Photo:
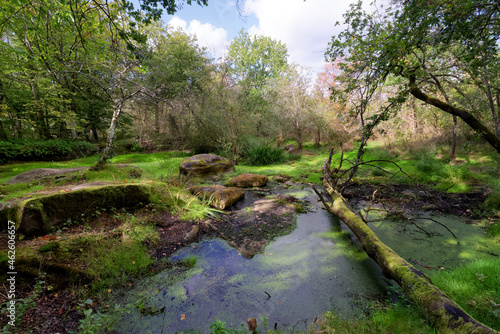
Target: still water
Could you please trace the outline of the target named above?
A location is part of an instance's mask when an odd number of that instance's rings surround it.
[[[174,254],[173,259],[178,260],[193,257],[197,259],[196,266],[186,272],[177,274],[167,271],[144,279],[137,283],[135,288],[120,297],[122,303],[140,300],[143,308],[141,313],[135,308],[121,320],[115,329],[119,333],[185,333],[191,330],[209,334],[209,325],[218,319],[226,323],[226,327],[239,328],[245,326],[248,318],[256,318],[260,327],[265,318],[270,329],[303,329],[328,310],[349,317],[361,314],[368,301],[385,293],[386,280],[382,277],[380,269],[352,239],[345,225],[321,208],[312,192],[302,190],[302,198],[311,201],[310,212],[298,216],[296,229],[290,234],[276,238],[266,247],[264,252],[250,259],[246,259],[221,239],[208,239],[185,248]]]

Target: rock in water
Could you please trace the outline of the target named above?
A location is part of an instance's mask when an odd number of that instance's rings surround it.
[[[222,210],[228,208],[233,204],[244,197],[245,194],[243,190],[233,187],[226,187],[219,185],[215,185],[213,186],[195,186],[188,189],[191,193],[199,197],[210,201],[210,205],[214,207]]]
[[[219,156],[211,154],[199,154],[183,159],[179,167],[179,173],[186,175],[204,176],[222,173],[233,169],[233,164],[226,158]]]
[[[225,185],[231,187],[247,188],[250,187],[261,187],[266,185],[268,181],[268,177],[264,175],[259,175],[248,173],[244,173],[226,182]]]

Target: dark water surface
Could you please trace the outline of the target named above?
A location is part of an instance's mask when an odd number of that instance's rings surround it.
[[[330,310],[346,317],[355,317],[361,314],[371,298],[385,294],[388,281],[382,276],[380,268],[362,250],[347,227],[335,217],[323,210],[311,190],[277,189],[283,195],[290,194],[311,202],[310,212],[298,216],[297,228],[288,235],[277,238],[266,247],[265,252],[247,260],[221,239],[209,239],[180,250],[173,257],[174,261],[194,257],[198,260],[195,267],[184,273],[177,274],[166,271],[139,281],[133,290],[120,294],[119,300],[122,304],[140,300],[145,309],[154,312],[140,312],[135,308],[120,321],[116,329],[116,333],[187,333],[190,329],[209,334],[209,325],[217,319],[227,323],[227,327],[238,328],[245,326],[248,318],[255,317],[260,327],[265,316],[270,329],[303,329],[320,315]],[[447,226],[457,238],[442,226],[432,221],[418,220],[418,227],[408,221],[381,221],[369,224],[380,239],[408,261],[427,274],[440,270],[450,269],[468,261],[483,257],[500,250],[487,243],[483,229],[469,221],[453,216],[434,215],[432,218]],[[259,197],[249,194],[243,204],[248,205]],[[432,271],[418,265],[414,261],[432,267]]]
[[[174,283],[167,272],[144,279],[131,291],[126,294],[129,301],[140,298],[147,306],[157,310],[165,307],[164,312],[157,315],[143,315],[135,309],[122,320],[116,330],[120,333],[172,333],[194,329],[204,333],[209,332],[210,323],[218,319],[227,323],[227,327],[238,328],[246,323],[248,318],[255,317],[261,326],[263,317],[267,317],[268,327],[282,329],[288,327],[303,328],[328,310],[349,317],[359,315],[370,298],[385,293],[385,284],[378,267],[348,236],[339,220],[320,208],[316,198],[307,190],[294,195],[305,197],[312,201],[312,211],[298,216],[297,227],[292,233],[275,239],[266,247],[265,252],[247,260],[221,239],[208,239],[181,250],[174,255],[174,260],[193,256],[197,258],[197,265],[181,279]]]

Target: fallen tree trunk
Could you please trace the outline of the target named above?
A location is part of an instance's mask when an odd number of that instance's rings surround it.
[[[352,231],[360,241],[363,248],[371,258],[375,260],[382,269],[385,275],[397,282],[411,299],[422,308],[431,325],[441,333],[457,333],[461,334],[470,333],[499,333],[477,321],[469,315],[458,305],[435,286],[426,276],[397,254],[389,247],[380,241],[368,225],[347,206],[341,194],[334,189],[331,185],[330,167],[331,155],[330,160],[326,162],[324,168],[325,172],[323,182],[327,191],[332,197],[332,205],[328,205],[319,192],[314,189],[321,199],[327,211],[339,217]]]

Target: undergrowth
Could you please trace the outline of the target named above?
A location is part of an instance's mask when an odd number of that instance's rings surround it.
[[[243,154],[245,158],[245,162],[250,165],[255,166],[261,166],[265,165],[278,164],[284,162],[286,158],[286,152],[281,148],[277,147],[273,147],[271,144],[257,141],[250,141],[243,147]]]
[[[38,140],[16,139],[17,140],[4,141],[0,141],[0,164],[15,160],[27,161],[48,160],[60,160],[66,155],[72,153],[74,158],[76,155],[82,156],[88,156],[96,153],[97,149],[93,144],[85,141],[80,141],[56,139],[46,140]]]

